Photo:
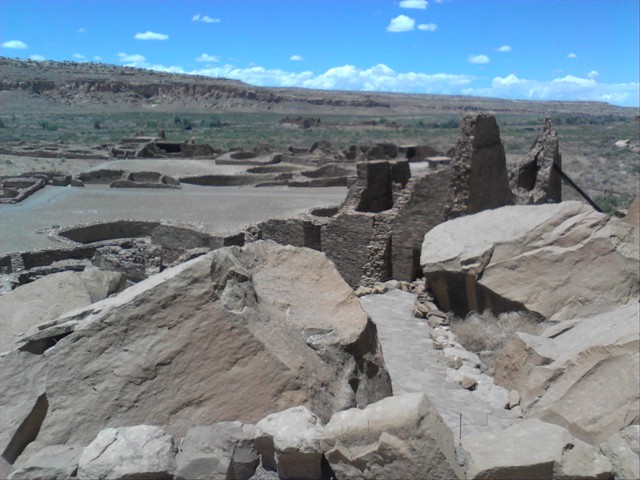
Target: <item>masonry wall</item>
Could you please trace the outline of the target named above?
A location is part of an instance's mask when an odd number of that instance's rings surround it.
[[[392,277],[397,280],[411,281],[422,276],[420,265],[420,256],[423,240],[426,233],[435,226],[445,221],[445,206],[449,192],[449,185],[451,174],[451,168],[444,167],[433,173],[411,178],[403,195],[398,202],[396,215],[391,226],[392,264]]]
[[[288,245],[311,248],[317,250],[321,250],[321,225],[308,220],[296,219],[289,219],[285,220],[279,219],[274,219],[257,224],[261,234],[261,238],[265,240],[272,240],[283,245]]]

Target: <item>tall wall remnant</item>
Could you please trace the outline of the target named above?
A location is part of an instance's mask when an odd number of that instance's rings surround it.
[[[512,194],[509,184],[504,148],[501,142],[499,129],[494,116],[487,114],[467,115],[463,118],[461,126],[461,135],[458,140],[455,149],[455,157],[451,165],[452,172],[448,202],[445,217],[449,219],[478,212],[487,209],[492,209],[512,204]]]
[[[550,118],[546,118],[542,134],[537,137],[528,153],[518,164],[516,169],[511,175],[511,187],[514,193],[515,203],[523,205],[530,204],[557,203],[561,202],[562,198],[561,192],[562,186],[560,174],[553,166],[561,167],[562,161],[560,153],[557,132]]]

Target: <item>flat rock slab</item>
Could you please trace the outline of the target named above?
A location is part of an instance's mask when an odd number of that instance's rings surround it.
[[[505,429],[519,421],[507,416],[506,410],[496,408],[484,401],[479,392],[467,391],[457,384],[446,380],[447,369],[442,351],[435,350],[429,336],[433,329],[423,320],[415,318],[412,312],[416,295],[398,290],[392,290],[382,295],[369,295],[360,298],[361,305],[376,324],[386,366],[391,378],[394,395],[408,393],[425,392],[455,436],[457,442],[460,431],[460,414],[462,414],[462,434]]]

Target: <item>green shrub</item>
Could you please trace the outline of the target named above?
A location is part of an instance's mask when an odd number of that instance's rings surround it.
[[[101,125],[99,120],[95,120],[93,125],[94,129],[101,129]]]
[[[39,125],[44,129],[48,131],[54,131],[58,129],[58,126],[45,120],[43,120],[38,123],[38,125]]]

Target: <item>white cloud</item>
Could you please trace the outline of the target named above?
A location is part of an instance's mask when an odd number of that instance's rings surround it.
[[[81,28],[78,28],[76,32],[79,33],[85,33],[87,30],[83,27],[79,27]]]
[[[462,93],[466,95],[476,95],[503,98],[535,100],[591,101],[599,101],[630,106],[639,104],[640,83],[601,84],[590,78],[582,78],[569,75],[549,81],[543,81],[518,78],[514,73],[504,77],[494,77],[490,88],[465,88]]]
[[[588,78],[597,78],[595,77],[599,76],[599,72],[595,70],[591,70],[587,75]]]
[[[512,47],[508,45],[502,45],[502,46],[496,49],[496,51],[501,52],[510,52],[512,49]]]
[[[197,14],[192,17],[192,21],[198,21],[206,23],[220,23],[221,21],[220,19],[216,18],[209,17],[208,15],[203,15]]]
[[[417,28],[420,30],[425,31],[436,31],[437,27],[438,28],[437,24],[431,23],[427,23],[429,24],[419,24]]]
[[[569,53],[567,56],[567,58],[573,59],[577,58],[577,55],[574,53]]]
[[[294,61],[302,61],[303,59],[303,57],[299,55],[295,55],[295,54],[291,56],[289,60]]]
[[[25,43],[19,40],[12,40],[4,42],[1,46],[4,48],[15,49],[27,49],[28,47]]]
[[[195,59],[198,62],[219,62],[221,57],[217,56],[209,55],[205,53],[204,53]]]
[[[482,54],[478,55],[470,55],[467,60],[469,63],[476,64],[485,64],[490,62],[489,56]]]
[[[428,5],[428,4],[427,0],[401,0],[399,4],[400,9],[401,8],[414,9],[426,9]]]
[[[366,69],[362,69],[351,65],[345,65],[331,68],[320,74],[309,71],[299,72],[293,72],[277,69],[269,69],[259,66],[255,66],[247,68],[237,68],[232,65],[226,65],[218,67],[210,67],[189,72],[188,73],[241,80],[248,83],[261,86],[314,88],[319,89],[402,92],[455,94],[471,84],[473,76],[440,73],[430,74],[413,72],[401,73],[397,72],[382,63]],[[152,66],[153,69],[167,71],[166,67]]]
[[[71,56],[74,58],[80,60],[82,60],[86,58],[83,54],[77,53],[75,53]]]
[[[149,31],[144,32],[146,33],[136,33],[134,36],[135,39],[142,40],[157,40],[162,41],[166,40],[170,37],[169,36],[165,34],[157,33]]]
[[[387,31],[392,32],[404,32],[414,30],[415,24],[415,20],[411,18],[404,15],[400,15],[397,17],[392,19],[386,29]]]
[[[100,56],[94,56],[93,59],[97,61],[101,61],[102,59],[102,57]]]
[[[138,54],[128,54],[121,52],[117,54],[117,56],[121,62],[125,62],[129,64],[129,66],[138,66],[138,64],[143,64],[146,62],[146,58],[142,55]]]
[[[34,55],[29,56],[29,59],[35,61],[44,61],[47,59],[43,56],[38,54],[34,54]]]

